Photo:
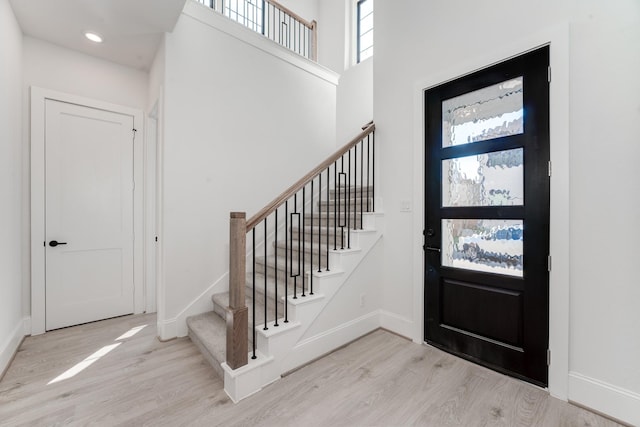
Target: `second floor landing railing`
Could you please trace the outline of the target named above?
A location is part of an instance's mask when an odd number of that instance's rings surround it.
[[[232,370],[248,364],[249,341],[252,341],[252,359],[256,358],[256,328],[261,327],[264,331],[288,323],[288,298],[296,299],[314,295],[314,273],[330,272],[330,252],[350,249],[352,230],[363,230],[364,212],[375,212],[375,125],[369,122],[360,134],[325,160],[248,220],[244,212],[232,212],[230,216],[229,304],[227,318],[227,364]],[[252,293],[251,304],[247,308],[245,291]],[[250,267],[247,272],[247,256],[250,260]]]
[[[286,7],[273,0],[196,0],[230,19],[235,21],[306,58],[315,61],[317,60],[317,21],[308,21]]]

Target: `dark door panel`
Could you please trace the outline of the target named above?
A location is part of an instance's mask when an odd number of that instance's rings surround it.
[[[426,127],[425,264],[425,340],[438,347],[492,368],[543,386],[547,384],[548,306],[549,190],[549,105],[548,82],[549,47],[544,47],[429,90],[425,94]]]

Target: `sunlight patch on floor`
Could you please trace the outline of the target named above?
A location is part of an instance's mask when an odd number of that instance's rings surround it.
[[[53,384],[73,377],[87,368],[101,358],[122,344],[122,340],[129,339],[149,325],[145,324],[138,326],[132,328],[118,337],[113,341],[121,341],[103,347],[57,377],[50,381],[47,385]]]
[[[116,348],[123,343],[119,342],[114,344],[108,345],[103,347],[77,364],[49,382],[47,385],[53,384],[63,380],[71,378],[79,373]]]
[[[148,325],[144,325],[138,326],[131,329],[123,334],[119,337],[114,340],[116,341],[120,341],[129,338],[133,336],[146,327]]]

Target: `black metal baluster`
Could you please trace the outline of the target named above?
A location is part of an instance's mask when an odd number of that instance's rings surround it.
[[[338,175],[339,179],[338,186],[340,194],[338,200],[338,212],[340,217],[338,223],[341,230],[341,250],[345,250],[345,236],[344,229],[346,225],[346,217],[347,219],[346,207],[347,205],[346,200],[343,201],[343,197],[342,193],[344,192],[345,199],[347,192],[342,190],[343,186],[343,182],[346,186],[346,173],[340,172]]]
[[[313,223],[314,217],[313,219],[314,208],[313,210],[314,196],[314,178],[312,178],[311,183],[311,223],[310,227],[311,231],[311,240],[310,263],[310,279],[309,277],[310,285],[310,295],[313,295],[313,255],[314,246]]]
[[[347,200],[345,208],[346,213],[347,237],[347,246],[350,250],[350,238],[351,234],[350,223],[350,214],[351,214],[350,210],[351,206],[350,207],[351,199],[351,188],[350,184],[351,176],[351,149],[349,149],[348,154],[348,174],[346,177],[346,183],[347,189],[346,194],[347,196]]]
[[[298,48],[297,53],[300,54],[303,49],[302,40],[302,25],[300,21],[297,21],[298,25]]]
[[[360,157],[361,170],[360,173],[360,196],[361,200],[360,207],[360,222],[361,220],[360,228],[363,229],[363,216],[364,186],[363,174],[364,170],[364,163],[363,159],[364,147],[363,141],[362,140],[357,144],[361,146]]]
[[[341,250],[344,250],[344,226],[343,222],[346,218],[346,203],[342,201],[342,176],[345,175],[344,170],[344,154],[341,157],[341,171],[338,175],[339,177],[339,181],[338,186],[340,194],[338,200],[338,211],[340,214],[341,219],[339,221],[339,225],[341,229]],[[344,204],[344,213],[340,211]],[[345,189],[345,197],[346,195],[346,187]]]
[[[264,271],[264,325],[263,330],[268,330],[267,322],[268,302],[268,291],[267,287],[268,283],[268,257],[267,252],[268,248],[267,241],[267,217],[264,220],[264,240],[263,244],[264,248],[264,264],[265,262]]]
[[[340,194],[339,193],[339,189],[337,187],[338,182],[337,181],[337,159],[334,163],[334,250],[337,250],[337,208],[338,198],[336,198],[336,193]]]
[[[303,33],[303,55],[307,58],[309,58],[308,54],[307,35],[307,28],[308,27],[304,26]]]
[[[289,254],[289,240],[287,234],[291,236],[289,228],[288,219],[288,199],[285,203],[285,275],[285,303],[284,301],[285,318],[284,323],[288,323],[288,286],[289,272],[288,268],[291,261]]]
[[[265,4],[266,4],[265,0],[262,0],[261,19],[262,23],[261,21],[262,34],[265,35],[266,31],[265,14]]]
[[[306,257],[305,247],[306,239],[305,216],[306,199],[305,195],[306,189],[306,184],[302,189],[302,229],[303,233],[302,244],[302,292],[301,296],[306,298],[305,291],[306,267],[305,259]]]
[[[330,205],[330,167],[327,167],[326,174],[327,172],[327,188],[326,195],[327,193],[326,202],[326,261],[327,259],[326,271],[330,271],[329,260],[330,241],[329,238]]]
[[[252,333],[253,341],[253,352],[252,359],[257,359],[256,352],[256,300],[255,296],[256,292],[256,277],[255,240],[255,226],[252,230],[252,293],[252,305],[253,327]]]
[[[367,212],[370,212],[369,207],[369,186],[370,180],[369,182],[370,172],[370,135],[371,134],[367,135]]]
[[[354,147],[354,172],[353,176],[354,180],[354,201],[353,224],[353,229],[357,229],[357,203],[358,193],[357,180],[358,170],[357,153],[358,153],[357,149],[358,145],[356,144]]]
[[[278,208],[276,208],[275,213],[275,224],[274,231],[275,229],[274,244],[274,271],[275,275],[274,279],[275,293],[274,304],[275,316],[274,327],[279,327],[278,320],[278,265],[277,267],[278,259],[277,255],[278,251]]]
[[[294,196],[294,211],[291,215],[291,228],[292,226],[291,235],[292,240],[290,245],[291,253],[291,274],[294,279],[294,289],[293,295],[294,293],[293,299],[297,299],[297,278],[299,274],[300,270],[300,251],[299,253],[300,245],[300,236],[301,234],[299,224],[300,226],[299,215],[297,212],[297,192]],[[293,275],[293,219],[294,215],[298,216],[298,265],[298,270],[296,275]]]
[[[291,24],[291,17],[292,16],[288,15],[287,35],[287,46],[290,50],[291,48],[291,34],[292,36],[291,29],[292,31]],[[303,284],[304,282],[304,273],[303,275]],[[304,288],[303,291],[304,293]]]
[[[375,132],[374,130],[371,134],[372,138],[372,163],[373,167],[372,172],[372,212],[375,212]]]
[[[319,193],[318,198],[319,202],[318,209],[319,213],[318,226],[318,272],[321,273],[321,255],[322,257],[321,251],[322,243],[321,245],[322,236],[321,232],[322,214],[321,204],[322,196],[322,172],[320,172],[318,176],[319,178]]]

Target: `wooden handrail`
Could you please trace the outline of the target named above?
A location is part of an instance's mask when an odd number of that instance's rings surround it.
[[[272,4],[272,5],[286,13],[290,15],[294,18],[299,21],[304,25],[309,28],[312,28],[313,24],[312,22],[308,21],[286,7],[274,0],[265,0],[265,2]]]
[[[246,224],[246,231],[249,232],[287,200],[289,199],[307,184],[312,179],[328,167],[359,142],[375,130],[375,125],[372,121],[364,130],[353,139],[335,152],[276,198],[248,220]]]

